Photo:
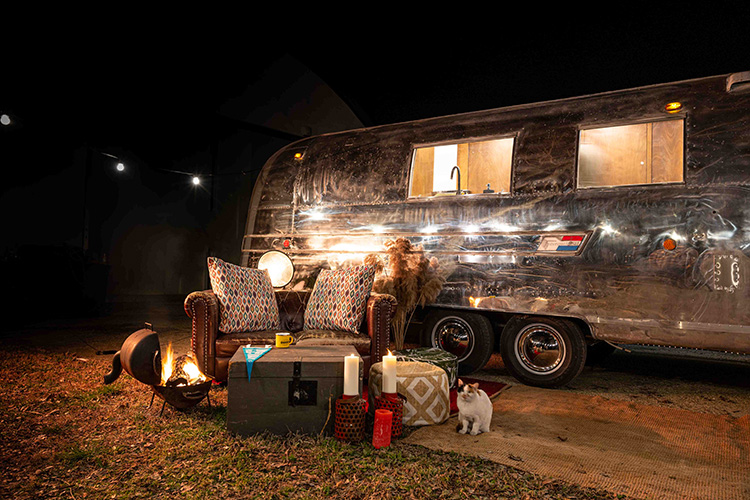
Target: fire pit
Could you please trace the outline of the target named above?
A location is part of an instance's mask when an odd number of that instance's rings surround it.
[[[111,384],[118,378],[123,369],[137,380],[151,387],[153,392],[149,408],[157,395],[165,402],[161,411],[167,403],[178,409],[186,409],[194,406],[205,398],[210,406],[209,390],[212,383],[211,377],[202,374],[192,353],[175,357],[170,342],[163,358],[158,337],[151,324],[146,323],[144,328],[133,333],[124,342],[121,349],[113,356],[111,372],[104,376],[104,384]]]

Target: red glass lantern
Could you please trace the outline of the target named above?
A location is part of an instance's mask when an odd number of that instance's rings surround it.
[[[356,442],[361,441],[364,437],[364,432],[366,413],[366,400],[358,396],[347,396],[345,395],[336,400],[335,409],[334,436],[339,440],[346,442]]]

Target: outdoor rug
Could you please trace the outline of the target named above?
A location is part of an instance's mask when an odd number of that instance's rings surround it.
[[[735,418],[639,404],[571,393],[563,389],[551,390],[515,385],[504,391],[495,402],[491,432],[474,436],[457,434],[455,417],[440,425],[419,428],[403,439],[403,443],[419,445],[432,449],[473,455],[546,477],[638,498],[658,500],[733,500],[750,499],[750,415]]]

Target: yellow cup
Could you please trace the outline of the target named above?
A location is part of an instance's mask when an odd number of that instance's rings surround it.
[[[281,348],[286,348],[290,346],[294,341],[293,336],[289,333],[276,333],[276,347]]]

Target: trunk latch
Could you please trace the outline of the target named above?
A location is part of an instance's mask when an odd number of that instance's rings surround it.
[[[293,375],[292,380],[288,382],[288,402],[289,406],[317,406],[317,381],[305,381],[301,380],[301,361],[295,361],[293,364]]]

